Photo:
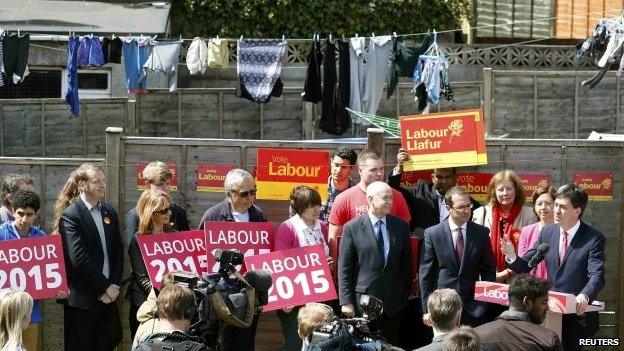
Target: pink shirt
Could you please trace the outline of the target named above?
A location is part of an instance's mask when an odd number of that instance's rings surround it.
[[[275,237],[274,246],[275,251],[301,247],[301,246],[297,230],[297,225],[296,221],[301,221],[298,216],[294,216],[281,224],[278,229]],[[317,225],[320,225],[320,230],[322,234],[324,242],[324,246],[327,247],[328,233],[328,227],[326,223],[320,220],[317,220]]]
[[[533,247],[537,240],[541,231],[540,224],[539,222],[532,224],[528,225],[522,228],[518,244],[518,256],[522,256],[529,250]],[[533,275],[543,279],[547,279],[547,271],[546,266],[544,260],[537,265]]]

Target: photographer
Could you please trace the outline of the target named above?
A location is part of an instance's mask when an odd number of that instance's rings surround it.
[[[197,307],[195,294],[190,289],[178,284],[170,284],[162,288],[157,300],[157,313],[159,320],[158,333],[152,335],[146,340],[140,343],[134,350],[137,351],[157,350],[166,349],[170,350],[207,351],[210,350],[204,345],[194,341],[194,338],[187,334],[191,325],[191,321],[196,313]]]
[[[309,303],[299,309],[298,318],[298,335],[303,341],[303,349],[304,351],[309,343],[309,336],[312,334],[313,330],[332,321],[334,317],[333,310],[327,305],[319,303]]]

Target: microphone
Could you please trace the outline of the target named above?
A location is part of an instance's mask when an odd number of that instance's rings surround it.
[[[268,291],[271,287],[273,282],[272,276],[270,271],[266,270],[251,270],[244,273],[244,278],[256,291],[256,295],[261,306],[262,305],[266,305],[268,302]]]
[[[544,255],[549,252],[549,245],[546,243],[541,243],[537,248],[537,250],[533,257],[532,257],[528,263],[528,267],[533,268],[537,266],[544,258]]]

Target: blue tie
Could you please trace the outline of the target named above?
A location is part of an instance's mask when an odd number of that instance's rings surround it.
[[[378,229],[376,233],[376,239],[379,253],[382,261],[385,264],[384,240],[382,231],[382,227],[384,223],[382,220],[378,220],[377,225],[378,225]]]

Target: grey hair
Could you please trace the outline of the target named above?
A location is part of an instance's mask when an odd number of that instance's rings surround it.
[[[228,193],[232,191],[235,185],[239,184],[246,180],[254,181],[254,179],[250,173],[242,169],[233,169],[228,172],[225,178],[224,184],[225,192]]]

